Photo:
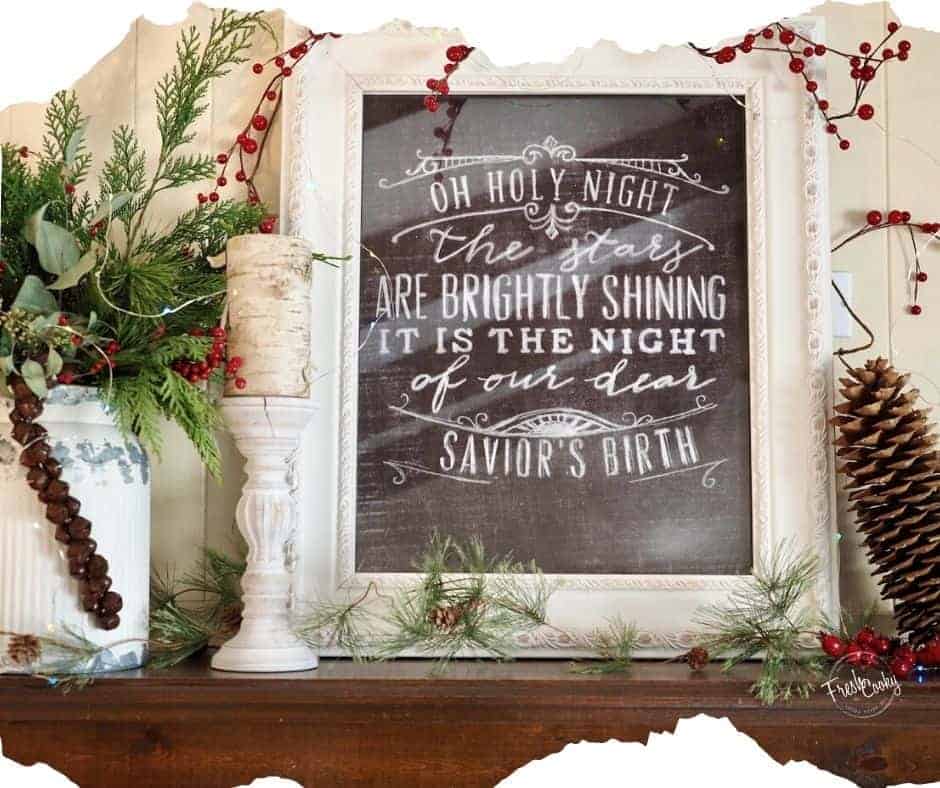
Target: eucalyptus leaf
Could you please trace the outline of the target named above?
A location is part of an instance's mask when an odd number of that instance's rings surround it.
[[[46,365],[46,374],[48,378],[55,378],[62,370],[64,363],[60,354],[53,348],[49,347],[48,355]]]
[[[23,362],[20,369],[20,373],[24,381],[33,393],[38,397],[45,398],[48,393],[45,371],[39,363],[31,359]]]
[[[72,134],[67,143],[64,153],[64,161],[67,167],[71,168],[74,164],[80,149],[83,143],[89,118],[84,118]]]
[[[81,256],[80,248],[77,241],[70,232],[56,224],[43,220],[36,230],[36,240],[35,245],[41,267],[48,272],[57,275],[62,275],[78,263]]]
[[[4,379],[4,378],[15,370],[14,360],[12,355],[0,356],[0,380]]]
[[[44,213],[49,204],[46,203],[28,217],[24,224],[22,233],[25,240],[33,246],[37,246],[37,237],[40,226],[44,219]]]
[[[43,314],[58,311],[58,305],[54,297],[39,278],[33,275],[27,275],[10,309],[19,308],[32,313]]]
[[[87,251],[76,264],[58,277],[54,283],[48,285],[48,289],[54,291],[64,290],[78,285],[82,278],[84,276],[93,270],[97,262],[97,254],[94,247]]]
[[[94,225],[114,215],[132,199],[134,193],[125,191],[111,195],[109,199],[103,201],[91,219],[89,224]]]

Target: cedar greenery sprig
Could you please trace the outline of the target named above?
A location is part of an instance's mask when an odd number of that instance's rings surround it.
[[[807,697],[814,688],[823,668],[823,663],[819,656],[806,650],[806,642],[823,624],[823,618],[819,612],[805,606],[804,599],[818,576],[819,566],[817,558],[809,552],[797,553],[786,543],[775,548],[766,565],[756,568],[751,585],[732,591],[725,602],[703,607],[697,614],[697,622],[705,630],[702,644],[712,655],[725,657],[723,668],[726,672],[748,659],[763,656],[761,674],[751,688],[754,695],[767,705],[796,696]]]
[[[271,30],[259,13],[241,14],[228,10],[216,14],[204,39],[194,27],[183,32],[177,47],[177,62],[158,84],[155,93],[160,149],[151,165],[133,129],[123,126],[112,131],[112,152],[99,177],[97,198],[82,188],[91,163],[85,141],[86,122],[73,92],[60,92],[46,110],[46,133],[41,152],[4,145],[0,234],[0,387],[8,374],[20,373],[37,396],[44,396],[47,380],[99,386],[115,410],[120,426],[139,435],[145,447],[159,454],[161,422],[165,417],[181,425],[209,470],[217,476],[221,465],[214,432],[219,423],[211,393],[235,367],[224,363],[224,338],[218,352],[208,352],[213,343],[170,359],[169,354],[194,345],[177,340],[192,330],[203,331],[220,324],[225,294],[224,275],[211,264],[231,236],[257,231],[266,210],[260,204],[215,200],[180,213],[168,228],[151,214],[156,196],[212,176],[213,158],[185,148],[194,138],[193,124],[205,113],[209,85],[245,59],[255,30]],[[212,362],[184,379],[169,365],[193,359]]]

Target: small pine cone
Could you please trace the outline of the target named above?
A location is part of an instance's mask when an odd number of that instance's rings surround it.
[[[709,659],[709,653],[705,648],[699,647],[694,647],[684,655],[683,659],[687,662],[691,670],[696,671],[702,670],[707,666]]]
[[[463,615],[463,609],[458,605],[450,605],[446,606],[439,606],[430,611],[429,616],[429,620],[437,629],[448,631],[453,629],[459,622]]]
[[[7,648],[7,652],[10,659],[16,664],[23,666],[27,666],[39,660],[41,656],[41,643],[37,637],[27,634],[25,635],[15,635],[10,638]]]

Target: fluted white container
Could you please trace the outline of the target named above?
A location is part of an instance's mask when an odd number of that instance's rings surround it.
[[[26,483],[26,469],[18,463],[20,447],[13,442],[8,414],[12,402],[0,398],[0,625],[0,629],[31,634],[57,634],[67,627],[102,645],[119,644],[102,655],[85,669],[102,670],[139,667],[146,661],[149,609],[150,514],[150,469],[147,457],[137,441],[123,437],[94,388],[63,386],[52,391],[39,421],[48,431],[53,456],[62,464],[62,479],[70,485],[72,495],[82,502],[82,514],[92,522],[92,537],[109,563],[113,589],[123,597],[120,627],[107,632],[97,627],[94,616],[81,610],[77,581],[69,575],[63,545],[54,540],[55,527],[44,518],[45,507]],[[6,638],[0,635],[0,673],[16,667],[2,659],[6,652]]]

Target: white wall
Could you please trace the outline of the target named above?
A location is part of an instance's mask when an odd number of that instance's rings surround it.
[[[868,209],[906,208],[916,216],[940,221],[938,158],[924,152],[934,147],[935,129],[940,122],[940,35],[909,28],[903,35],[914,43],[910,62],[892,64],[881,73],[869,96],[888,135],[874,122],[842,122],[854,145],[850,152],[831,150],[831,221],[834,238],[858,227]],[[849,247],[834,258],[833,268],[854,274],[854,304],[879,337],[872,352],[889,356],[897,366],[912,371],[927,401],[940,401],[940,270],[922,290],[923,316],[908,315],[910,259],[899,234],[879,233]],[[221,487],[207,479],[183,437],[173,430],[163,463],[157,465],[154,476],[154,562],[188,565],[198,544],[225,545],[231,536],[241,463],[232,446],[225,444],[226,483]],[[150,150],[156,149],[152,87],[171,61],[180,26],[162,27],[139,20],[123,43],[75,85],[86,113],[91,114],[90,141],[99,163],[107,152],[110,127],[124,121],[133,124]],[[201,149],[220,150],[238,133],[237,123],[249,114],[259,88],[248,63],[214,88],[210,111],[201,123],[197,143]],[[853,51],[861,40],[878,40],[892,16],[886,4],[855,6],[827,3],[814,11],[826,19],[830,45]],[[851,521],[842,516],[842,594],[845,605],[858,608],[877,594]],[[0,113],[0,140],[35,146],[39,142],[43,106],[19,104]],[[259,185],[276,211],[279,186],[280,130],[275,127]],[[850,104],[852,85],[838,58],[831,58],[830,97],[834,107]],[[187,23],[207,28],[208,10],[195,7]],[[291,28],[288,44],[298,35],[278,12],[269,17],[276,30]],[[929,272],[939,254],[933,249],[923,258]],[[258,41],[269,54],[271,43]],[[852,341],[859,343],[863,337],[859,331]]]

